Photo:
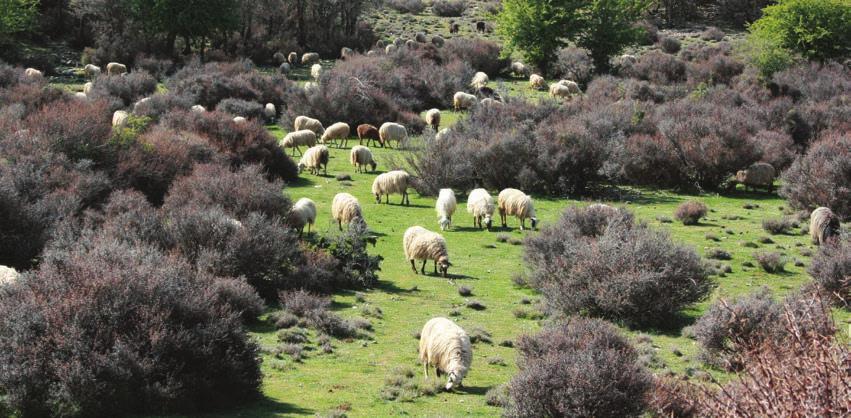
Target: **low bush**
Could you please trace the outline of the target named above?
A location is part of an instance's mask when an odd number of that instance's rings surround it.
[[[762,222],[762,228],[767,232],[773,235],[786,234],[790,233],[790,232],[793,227],[793,221],[788,218],[782,218],[778,219],[764,219]]]
[[[215,62],[202,64],[198,61],[193,61],[184,67],[168,80],[167,86],[170,93],[185,97],[194,104],[199,104],[208,109],[214,109],[223,99],[232,98],[261,103],[273,103],[277,108],[287,102],[286,96],[294,94],[296,87],[285,76],[276,74],[266,74],[258,72],[250,61],[241,61],[226,63]]]
[[[679,52],[681,48],[681,43],[678,39],[671,37],[664,37],[659,41],[659,45],[662,51],[669,54],[675,54]]]
[[[652,377],[646,370],[637,365],[637,354],[615,327],[601,320],[572,317],[565,322],[544,329],[536,335],[521,337],[517,344],[519,354],[518,365],[519,371],[508,384],[508,405],[505,412],[507,416],[517,417],[566,416],[637,416],[644,410],[646,393],[651,389]]]
[[[228,98],[223,100],[216,106],[216,110],[222,112],[235,116],[241,116],[250,119],[256,119],[261,120],[265,118],[264,109],[264,105],[259,103],[240,99]]]
[[[567,47],[559,50],[556,56],[556,60],[552,66],[552,72],[555,77],[574,81],[584,86],[588,84],[595,74],[595,68],[590,53],[585,49],[574,47]]]
[[[102,169],[108,169],[114,165],[116,156],[117,148],[111,141],[111,115],[104,100],[81,102],[57,102],[30,115],[24,123],[30,130],[32,137],[37,138],[53,151],[63,154],[72,161],[90,160],[95,164],[95,168]]]
[[[687,70],[686,64],[675,56],[657,51],[651,51],[640,56],[635,63],[623,69],[624,75],[642,80],[646,80],[658,84],[668,84],[682,82],[686,80]]]
[[[150,95],[156,91],[157,85],[156,79],[146,72],[142,71],[137,71],[121,76],[116,76],[100,75],[93,83],[92,91],[86,96],[93,99],[117,100],[120,104],[119,108],[129,106],[134,102]],[[111,110],[117,110],[115,107]]]
[[[387,3],[388,6],[402,13],[417,14],[423,12],[426,6],[422,0],[388,0]]]
[[[768,273],[779,273],[785,271],[786,258],[778,252],[761,252],[754,254],[754,257],[761,267]]]
[[[674,215],[676,219],[680,221],[685,225],[697,225],[701,219],[706,216],[708,209],[704,203],[697,201],[688,201],[679,205],[675,211]]]
[[[436,0],[432,2],[431,8],[434,14],[438,16],[447,17],[460,17],[467,8],[467,4],[466,0]]]
[[[715,26],[711,26],[706,29],[702,32],[700,36],[702,40],[709,41],[714,41],[719,42],[723,40],[725,36],[725,34],[722,30]]]
[[[763,130],[757,133],[753,139],[759,149],[762,156],[760,161],[765,162],[772,165],[777,172],[781,172],[790,166],[797,156],[795,145],[790,135],[776,131]]]
[[[442,49],[446,55],[448,60],[455,59],[467,64],[475,71],[479,71],[484,72],[490,76],[494,77],[499,74],[509,66],[510,61],[501,55],[501,44],[488,40],[462,37],[458,37],[448,40]]]
[[[821,246],[818,253],[813,259],[808,271],[818,285],[839,305],[847,309],[851,304],[851,241],[846,237]]]
[[[832,132],[824,135],[810,147],[806,154],[799,156],[791,166],[782,175],[783,184],[780,191],[781,195],[787,199],[792,207],[805,210],[811,210],[821,206],[828,206],[839,216],[844,219],[851,219],[851,189],[842,185],[851,184],[851,134],[846,133]]]

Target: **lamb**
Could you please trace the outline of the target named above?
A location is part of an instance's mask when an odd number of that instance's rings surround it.
[[[112,76],[117,75],[121,75],[127,73],[127,69],[126,65],[119,63],[115,62],[111,62],[107,64],[107,75]]]
[[[365,172],[366,166],[371,166],[371,171],[375,171],[377,164],[374,159],[370,149],[361,145],[356,145],[351,149],[350,156],[350,161],[352,165],[356,167],[357,172]]]
[[[370,140],[378,144],[383,148],[384,144],[381,140],[380,134],[378,128],[372,125],[368,124],[362,124],[357,127],[357,132],[359,140],[359,144],[362,145],[364,144],[364,140],[366,140],[366,144],[368,147]]]
[[[43,78],[43,72],[33,68],[26,68],[24,72],[25,77],[32,79],[38,79]]]
[[[298,64],[298,55],[296,52],[292,52],[288,54],[287,58],[287,62],[291,65],[293,65],[293,66]]]
[[[451,225],[452,218],[457,206],[457,202],[453,190],[449,188],[440,189],[435,208],[439,219],[439,224],[442,231],[446,231]]]
[[[532,74],[529,79],[530,87],[536,90],[544,90],[547,88],[545,79],[541,76],[537,74]]]
[[[233,118],[233,122],[236,124],[243,124],[247,122],[247,118],[241,116],[237,116]]]
[[[425,378],[427,378],[429,366],[434,365],[438,378],[443,373],[448,374],[448,380],[445,389],[450,390],[456,386],[461,387],[463,380],[470,369],[473,357],[472,352],[472,347],[469,337],[462,328],[447,318],[439,317],[427,321],[420,334],[419,351],[419,357],[424,366]]]
[[[435,141],[440,141],[448,137],[448,136],[451,132],[451,128],[445,128],[441,130],[435,135]]]
[[[557,84],[567,87],[571,95],[577,94],[581,94],[581,90],[576,82],[570,80],[566,80],[562,79],[564,80],[560,80]]]
[[[434,260],[434,273],[438,274],[438,266],[443,277],[447,277],[448,269],[451,265],[449,258],[445,239],[441,235],[426,229],[420,226],[412,226],[405,231],[403,238],[403,248],[406,259],[410,261],[412,269],[417,275],[415,260],[423,260],[420,272],[425,275],[425,265],[428,260]]]
[[[332,202],[332,216],[334,220],[338,221],[338,226],[341,231],[342,229],[342,224],[345,223],[348,225],[357,220],[363,221],[361,207],[357,199],[349,193],[338,193],[334,198]]]
[[[267,103],[264,108],[264,115],[268,120],[274,119],[277,113],[275,105],[272,103]]]
[[[319,54],[314,52],[310,52],[302,55],[301,62],[302,65],[310,65],[315,64],[319,62],[320,58]]]
[[[319,92],[319,87],[318,83],[314,82],[306,82],[303,87],[303,89],[306,95],[310,96],[315,94]]]
[[[388,122],[381,125],[379,131],[380,141],[389,147],[390,145],[390,141],[395,141],[399,144],[408,139],[408,134],[406,129],[403,125],[396,123]]]
[[[16,269],[2,265],[0,265],[0,286],[8,285],[14,283],[20,276]]]
[[[480,89],[488,84],[489,78],[487,74],[483,72],[477,72],[474,76],[470,84],[476,90]]]
[[[206,108],[204,106],[196,104],[197,105],[193,105],[190,109],[191,112],[196,113],[202,113],[206,112]]]
[[[343,122],[339,122],[328,127],[325,131],[321,138],[321,142],[326,144],[330,142],[332,143],[337,140],[341,140],[341,145],[345,148],[350,133],[350,129],[349,125]]]
[[[439,129],[441,118],[441,114],[439,109],[431,109],[426,112],[425,119],[426,124],[432,127],[436,133]]]
[[[561,84],[555,83],[550,85],[549,92],[550,95],[555,98],[571,98],[570,88]]]
[[[772,165],[767,163],[755,163],[745,170],[741,170],[736,173],[734,185],[737,183],[743,184],[746,191],[749,187],[755,189],[758,187],[765,187],[770,193],[773,189],[773,182],[776,175],[776,171]]]
[[[444,46],[445,42],[444,38],[436,35],[437,36],[432,37],[431,42],[434,46],[440,48]]]
[[[504,104],[500,101],[496,100],[492,98],[486,98],[481,100],[480,105],[485,108],[491,108],[497,106],[501,106]]]
[[[112,119],[112,127],[123,127],[126,125],[129,115],[126,111],[120,110],[114,112]]]
[[[311,227],[315,223],[317,212],[316,206],[314,201],[308,198],[300,198],[293,206],[288,217],[288,224],[299,232],[299,237],[302,236],[305,225],[307,225],[309,235]]]
[[[306,168],[308,168],[310,173],[315,175],[319,175],[319,169],[323,169],[325,175],[327,175],[327,166],[329,158],[329,151],[327,147],[323,145],[318,145],[310,148],[304,153],[298,165],[299,173],[300,173]]]
[[[84,73],[87,77],[91,78],[95,78],[100,75],[102,71],[100,67],[92,64],[87,64],[84,68]]]
[[[526,65],[521,62],[513,62],[511,65],[511,71],[517,75],[521,76],[525,76],[530,73],[529,69]]]
[[[83,89],[83,93],[87,94],[86,95],[90,94],[93,89],[93,82],[88,82],[84,84]]]
[[[323,70],[322,66],[319,64],[313,64],[311,68],[311,75],[314,80],[318,82],[322,74]]]
[[[535,215],[535,209],[531,197],[516,189],[506,188],[498,196],[498,206],[502,224],[503,227],[507,227],[507,216],[516,216],[520,221],[520,227],[521,231],[525,229],[525,219],[529,218],[531,221],[531,229],[535,229],[538,221]]]
[[[292,154],[294,157],[297,150],[301,155],[300,146],[313,147],[316,143],[316,134],[312,131],[306,129],[289,133],[281,140],[280,145],[285,148],[292,148]]]
[[[390,55],[394,53],[398,50],[398,47],[394,44],[390,44],[385,47],[385,54]]]
[[[402,170],[396,170],[381,174],[375,178],[372,187],[372,192],[376,198],[376,203],[381,203],[381,195],[386,196],[386,203],[389,204],[389,196],[392,194],[402,194],[402,200],[399,205],[405,204],[409,206],[410,202],[407,190],[410,184],[411,176],[406,172]]]
[[[463,92],[456,92],[453,98],[453,110],[457,111],[469,109],[475,105],[478,101],[475,95],[470,94]]]
[[[450,24],[450,34],[452,34],[459,33],[460,29],[460,24],[458,23],[454,23],[454,22]]]
[[[828,207],[819,207],[812,212],[810,217],[811,219],[809,229],[813,244],[822,245],[839,235],[840,225],[839,219]]]
[[[87,99],[87,95],[85,93],[81,92],[77,92],[74,94],[74,98],[77,99],[81,100],[85,100]]]
[[[495,205],[494,200],[490,194],[484,188],[478,188],[470,192],[467,201],[467,212],[474,216],[474,227],[481,228],[483,227],[483,220],[484,222],[484,227],[490,230],[492,226],[492,216],[495,209]]]
[[[294,121],[294,130],[296,131],[308,129],[312,131],[317,135],[320,136],[324,134],[325,130],[322,124],[319,120],[310,118],[305,116],[298,116]]]

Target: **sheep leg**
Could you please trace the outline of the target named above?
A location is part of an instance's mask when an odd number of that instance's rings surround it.
[[[418,274],[418,272],[415,266],[415,260],[411,259],[413,260],[410,260],[413,272],[416,274]]]
[[[424,276],[425,274],[425,265],[427,261],[428,260],[423,260],[423,262],[421,268],[421,272]]]
[[[389,192],[386,196],[386,204],[390,205],[389,204]]]
[[[341,220],[338,220],[338,226],[340,231],[342,231],[342,224]]]
[[[308,228],[308,234],[310,234],[311,230],[311,225],[309,222],[307,226]]]
[[[437,275],[437,260],[434,260],[434,274]]]
[[[522,232],[525,228],[525,218],[520,218],[520,229]]]
[[[428,362],[423,362],[424,368],[424,375],[425,379],[428,379]]]

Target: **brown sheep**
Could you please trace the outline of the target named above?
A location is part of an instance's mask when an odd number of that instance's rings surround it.
[[[357,132],[359,140],[359,145],[364,145],[364,140],[366,140],[366,145],[369,146],[369,142],[373,141],[378,144],[382,147],[384,147],[384,143],[382,142],[378,128],[372,125],[368,124],[362,124],[357,127]]]

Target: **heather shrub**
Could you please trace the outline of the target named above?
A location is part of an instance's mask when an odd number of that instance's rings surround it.
[[[699,223],[700,219],[706,216],[708,209],[706,205],[698,201],[687,201],[678,206],[674,214],[675,218],[680,221],[685,225],[694,225]]]
[[[229,306],[232,310],[240,315],[243,321],[248,322],[256,321],[258,316],[264,312],[265,308],[265,304],[263,300],[257,293],[252,286],[247,283],[244,279],[238,278],[215,278],[211,285],[221,304]]]
[[[285,311],[298,317],[311,327],[324,334],[338,338],[350,338],[358,336],[358,329],[364,329],[368,322],[362,323],[357,320],[346,320],[329,310],[331,303],[329,298],[306,292],[302,290],[297,291],[281,292],[278,299]]]
[[[176,67],[175,63],[169,59],[163,59],[152,56],[144,55],[140,55],[135,56],[134,63],[135,69],[141,69],[154,77],[158,80],[161,80],[175,71]]]
[[[793,227],[793,221],[788,218],[781,218],[779,219],[764,219],[762,222],[762,228],[767,232],[773,235],[786,234],[790,232]]]
[[[675,54],[679,52],[681,48],[681,43],[678,39],[671,37],[665,37],[660,40],[659,45],[662,50],[666,53],[671,54]]]
[[[847,133],[832,132],[824,135],[810,147],[806,154],[799,156],[782,175],[783,183],[779,193],[788,200],[791,206],[798,209],[811,210],[821,206],[828,206],[839,216],[844,219],[851,219],[851,180],[851,136]]]
[[[10,113],[14,114],[19,118],[24,118],[29,115],[56,101],[69,99],[68,94],[61,89],[49,86],[45,80],[37,80],[30,82],[16,84],[8,88],[0,88],[0,108],[5,113]]]
[[[709,41],[714,41],[719,42],[723,40],[726,34],[720,29],[717,27],[713,26],[709,27],[702,32],[700,36],[702,40]]]
[[[797,155],[795,151],[796,149],[791,137],[784,133],[773,131],[764,130],[759,132],[753,137],[753,141],[760,151],[762,156],[760,161],[771,164],[779,173],[789,167],[795,159]]]
[[[584,49],[575,47],[561,48],[557,53],[556,60],[552,65],[552,72],[555,77],[574,81],[582,85],[586,85],[593,78],[595,71],[594,63],[589,52]]]
[[[374,242],[375,238],[363,223],[352,223],[346,232],[330,238],[323,238],[317,244],[317,248],[324,250],[336,261],[333,269],[326,269],[335,273],[333,280],[327,286],[331,287],[321,290],[330,290],[342,288],[349,289],[373,288],[378,282],[377,272],[380,271],[380,264],[384,257],[368,255],[367,246],[368,242]],[[315,288],[321,289],[323,287],[316,283]]]
[[[171,93],[186,97],[194,104],[199,104],[209,109],[214,109],[220,101],[229,98],[233,98],[261,103],[272,103],[279,107],[287,102],[286,97],[293,94],[296,88],[285,76],[276,74],[266,74],[258,72],[250,61],[242,61],[226,63],[217,62],[204,64],[194,61],[184,67],[168,80],[167,85]]]
[[[743,27],[748,23],[750,23],[761,17],[763,8],[774,2],[771,0],[716,0],[718,16],[726,21],[737,25]]]
[[[615,319],[636,325],[660,325],[674,318],[681,309],[706,297],[713,286],[703,269],[700,258],[693,250],[674,243],[667,234],[633,222],[631,214],[621,210],[613,212],[591,209],[567,209],[559,222],[542,229],[541,234],[526,239],[524,257],[531,270],[529,284],[544,295],[545,308],[549,313],[568,315],[580,312],[591,316]]]
[[[387,3],[388,6],[402,13],[417,14],[421,13],[425,8],[426,6],[422,0],[388,0]]]
[[[146,101],[136,104],[133,109],[133,113],[138,116],[147,117],[154,121],[158,120],[164,115],[173,111],[184,110],[188,110],[195,104],[187,97],[166,93],[164,94],[155,94],[150,96]]]
[[[645,408],[644,396],[652,385],[652,376],[636,363],[637,354],[615,327],[601,320],[572,317],[565,322],[544,329],[536,335],[521,337],[516,345],[520,354],[518,361],[519,372],[508,383],[508,405],[505,412],[507,416],[517,417],[566,416],[638,416]]]
[[[682,418],[689,418],[697,416],[697,397],[703,395],[695,384],[672,377],[662,377],[656,376],[654,379],[653,387],[647,398],[648,410],[655,416],[660,416]]]
[[[216,110],[222,112],[230,114],[234,116],[241,116],[250,119],[264,119],[264,105],[256,102],[233,98],[228,98],[223,100],[216,106]]]
[[[510,63],[509,59],[502,57],[500,44],[488,40],[472,38],[458,37],[448,40],[442,50],[446,56],[447,62],[456,59],[467,64],[473,69],[473,72],[479,71],[484,72],[492,77],[497,75],[507,68]]]
[[[705,83],[710,85],[719,84],[731,85],[736,76],[740,75],[744,71],[745,65],[734,57],[724,54],[716,54],[704,60],[699,60],[689,63],[687,70],[689,83],[696,84]]]
[[[83,103],[75,102],[57,102],[32,114],[25,120],[25,124],[30,130],[31,136],[44,144],[52,150],[63,154],[73,161],[90,160],[95,163],[96,168],[110,168],[114,163],[116,148],[110,141],[112,129],[111,125],[110,114],[104,101],[88,101]]]
[[[754,254],[754,257],[761,267],[768,273],[779,273],[785,271],[786,258],[778,252],[760,252]]]
[[[674,56],[657,51],[651,51],[640,56],[634,64],[623,68],[622,73],[626,76],[648,81],[659,84],[671,84],[685,81],[687,68],[685,63]]]
[[[51,254],[29,280],[5,291],[0,297],[2,362],[6,365],[0,373],[0,389],[9,408],[24,416],[94,416],[135,414],[192,413],[229,406],[255,399],[259,396],[260,375],[257,346],[244,331],[238,313],[217,298],[214,289],[186,263],[143,245],[131,245],[111,240],[83,240],[67,252]]]
[[[826,245],[821,246],[818,253],[813,259],[808,271],[818,285],[840,306],[848,308],[851,303],[851,240],[846,238],[834,240]]]
[[[432,11],[435,15],[445,17],[460,17],[467,8],[467,4],[466,0],[434,0],[431,5]]]
[[[123,76],[115,76],[101,75],[94,81],[92,90],[87,96],[94,99],[103,99],[112,100],[116,99],[121,102],[121,107],[127,107],[137,100],[150,95],[155,92],[157,85],[157,80],[145,71],[135,71]]]

